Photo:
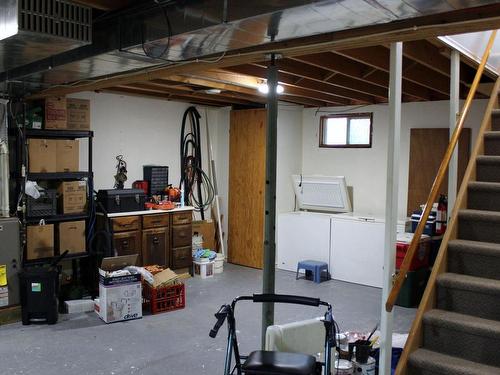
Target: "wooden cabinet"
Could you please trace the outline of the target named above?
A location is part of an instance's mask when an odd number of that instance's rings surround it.
[[[161,227],[163,228],[145,229],[142,232],[142,253],[143,263],[146,265],[151,265],[155,264],[168,267],[170,266],[169,257],[169,236],[168,227]]]
[[[192,263],[192,212],[190,208],[184,211],[140,214],[129,213],[131,215],[123,216],[108,215],[113,233],[113,244],[117,255],[123,255],[138,254],[137,265],[150,265],[155,264],[176,269],[190,267]],[[98,219],[98,225],[103,228],[103,221]]]
[[[127,255],[138,254],[137,265],[142,265],[141,239],[141,231],[127,231],[123,232],[114,233],[113,240],[114,245],[116,252],[117,256],[123,255]]]
[[[172,268],[174,269],[190,267],[192,263],[192,211],[186,212],[172,213],[172,224],[171,228],[172,238],[172,250],[171,254],[172,264]]]

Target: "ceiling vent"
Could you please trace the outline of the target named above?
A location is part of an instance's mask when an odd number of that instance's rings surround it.
[[[92,15],[91,8],[75,4],[65,0],[1,0],[0,5],[0,55],[4,57],[0,61],[0,72],[41,59],[91,43],[92,33]]]

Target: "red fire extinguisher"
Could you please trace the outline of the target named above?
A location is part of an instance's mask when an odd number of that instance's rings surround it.
[[[436,234],[438,235],[442,235],[446,231],[447,223],[447,199],[445,195],[441,193],[438,203],[437,211],[436,224]]]

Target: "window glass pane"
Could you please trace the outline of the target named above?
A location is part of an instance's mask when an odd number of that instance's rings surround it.
[[[324,142],[328,145],[345,145],[347,136],[347,118],[329,118],[326,123],[325,130],[324,128],[325,133]]]
[[[350,120],[349,133],[349,144],[359,145],[364,144],[368,145],[370,142],[370,118],[353,118]]]

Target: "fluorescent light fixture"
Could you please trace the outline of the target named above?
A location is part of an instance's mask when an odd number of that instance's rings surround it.
[[[268,94],[269,92],[269,87],[267,83],[260,83],[257,88],[259,92],[260,92],[263,94]],[[281,94],[284,92],[284,88],[283,86],[278,84],[276,87],[276,92],[277,94]]]

